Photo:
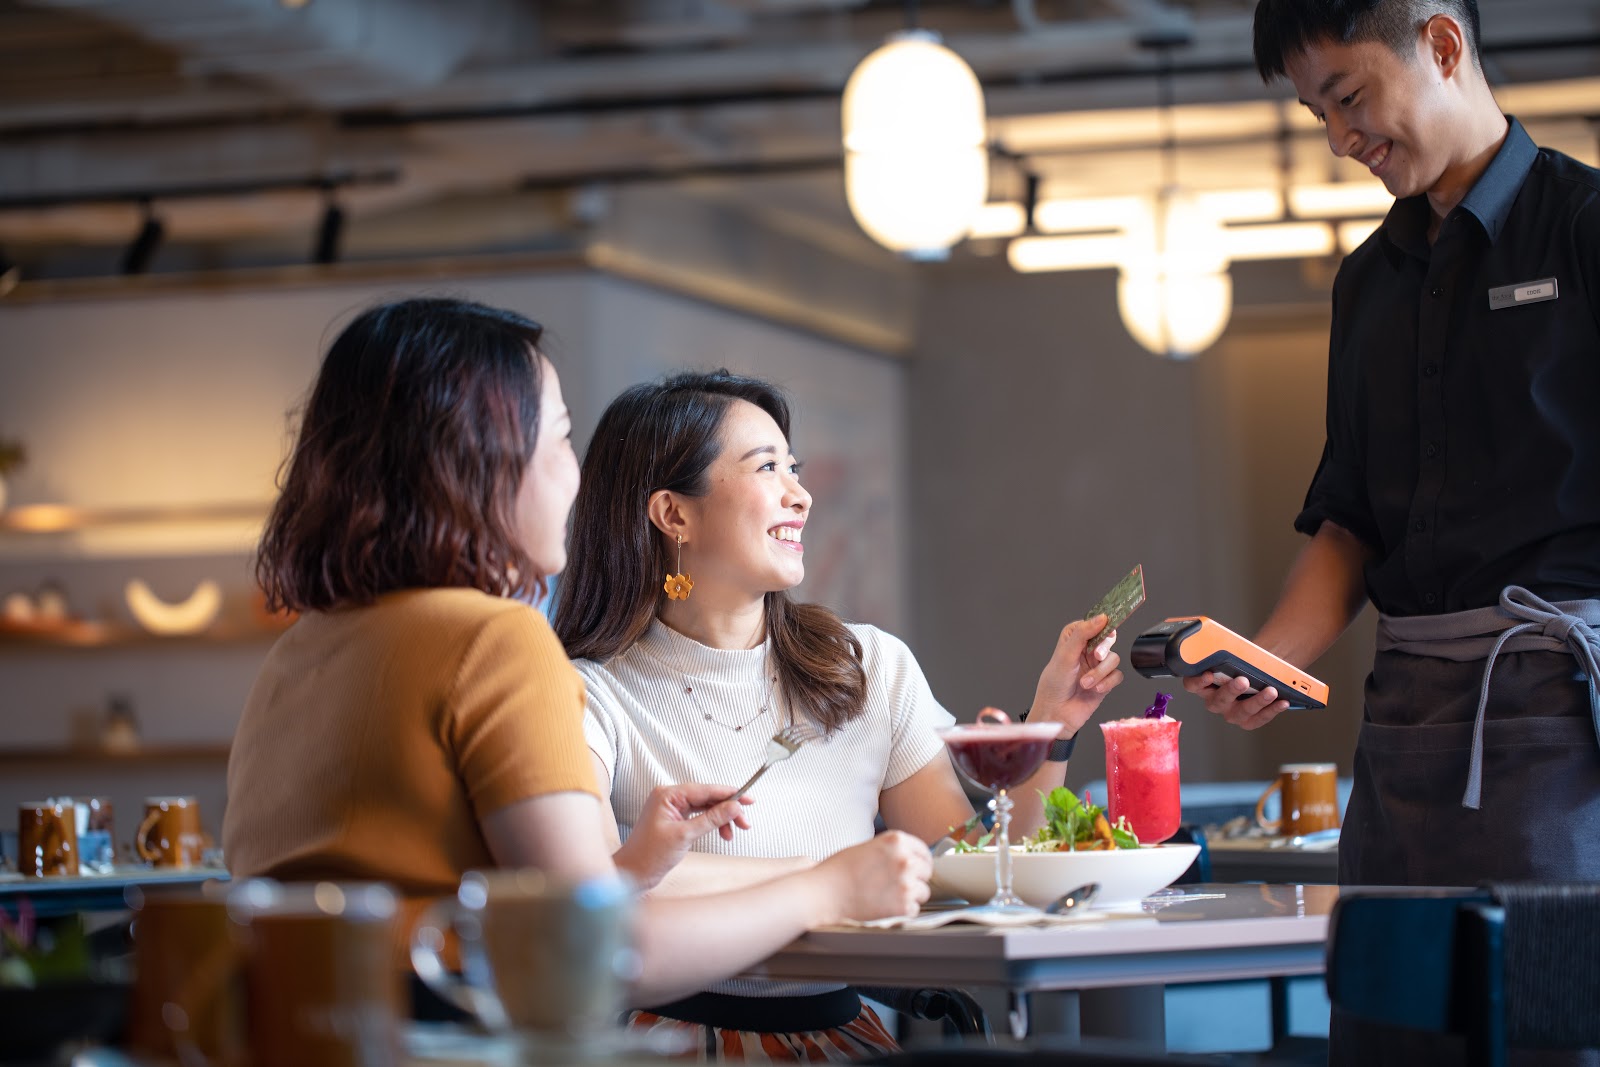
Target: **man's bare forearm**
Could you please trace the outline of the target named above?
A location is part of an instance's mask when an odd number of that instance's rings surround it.
[[[1258,644],[1289,662],[1305,668],[1317,660],[1349,626],[1367,601],[1362,571],[1372,551],[1352,533],[1326,520],[1296,558],[1275,608],[1254,639]]]

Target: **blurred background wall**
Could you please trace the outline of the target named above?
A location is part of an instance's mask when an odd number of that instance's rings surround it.
[[[417,293],[458,295],[521,311],[544,323],[582,448],[605,403],[628,384],[684,367],[727,366],[774,380],[787,388],[800,413],[795,433],[821,504],[808,535],[808,595],[898,631],[907,621],[902,561],[908,556],[905,363],[740,313],[569,266],[544,273],[367,284],[232,288],[0,305],[0,425],[29,442],[27,473],[13,481],[15,498],[74,501],[89,521],[60,533],[0,532],[0,596],[62,595],[69,615],[101,624],[86,634],[0,632],[0,805],[62,793],[110,793],[122,812],[136,813],[146,793],[198,792],[210,823],[221,813],[226,749],[257,669],[277,630],[253,608],[252,549],[301,402],[327,343],[354,312],[379,300]],[[184,602],[202,581],[216,581],[225,599],[216,624],[193,637],[145,635],[128,609],[126,585],[137,578],[168,603]],[[112,704],[131,706],[140,723],[140,752],[99,754]],[[242,517],[185,519],[187,504],[241,504]]]
[[[13,500],[64,500],[104,510],[268,501],[300,402],[328,340],[359,307],[405,293],[451,293],[517,309],[545,323],[582,446],[603,405],[626,385],[681,367],[726,367],[781,382],[797,402],[796,442],[816,502],[803,595],[904,635],[918,654],[939,698],[961,719],[987,704],[1022,711],[1057,633],[1136,562],[1145,566],[1150,600],[1123,631],[1123,654],[1133,633],[1169,614],[1208,612],[1247,631],[1263,618],[1301,538],[1289,527],[1320,449],[1327,308],[1293,283],[1261,270],[1224,343],[1192,363],[1153,359],[1126,336],[1110,299],[1112,273],[1018,276],[991,260],[933,268],[918,295],[915,350],[891,356],[596,271],[564,269],[507,277],[415,278],[360,284],[206,286],[198,290],[14,301],[0,306],[0,425],[30,442],[29,465],[10,482]],[[250,555],[255,519],[105,524],[54,534],[7,532],[0,557],[0,594],[60,588],[73,615],[122,626],[108,642],[83,647],[20,639],[0,641],[1,803],[42,791],[117,789],[196,789],[219,805],[221,758],[272,630],[250,625]],[[1223,726],[1183,699],[1185,776],[1195,781],[1264,777],[1282,760],[1349,759],[1369,638],[1361,625],[1314,670],[1334,687],[1335,705],[1251,735]],[[228,619],[245,621],[208,639],[141,637],[123,599],[134,577],[175,603],[209,577],[224,587]],[[73,765],[70,746],[94,743],[113,697],[136,709],[147,753],[142,761]],[[1101,716],[1136,714],[1159,687],[1130,673]],[[1093,737],[1073,760],[1074,783],[1100,777],[1103,757]]]

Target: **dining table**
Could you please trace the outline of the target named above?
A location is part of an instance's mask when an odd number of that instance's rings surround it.
[[[933,929],[881,928],[864,925],[829,926],[804,935],[746,972],[750,978],[900,987],[989,987],[1005,990],[1010,1034],[1018,1041],[1030,1036],[1029,996],[1042,992],[1094,990],[1123,995],[1129,1007],[1104,1013],[1120,1023],[1098,1031],[1105,1036],[1148,1039],[1163,1032],[1161,1019],[1150,1017],[1151,992],[1175,984],[1302,976],[1323,974],[1329,917],[1341,890],[1332,884],[1219,884],[1176,885],[1130,907],[1088,911],[1081,920],[1061,924],[994,927],[955,922]]]
[[[1338,840],[1317,840],[1303,845],[1294,836],[1207,839],[1211,877],[1217,882],[1236,883],[1259,881],[1277,883],[1336,884],[1338,880]]]
[[[0,910],[15,917],[19,901],[25,899],[38,918],[56,918],[82,912],[114,912],[129,909],[129,891],[198,889],[208,882],[229,880],[230,875],[226,867],[206,865],[179,868],[130,864],[115,866],[107,872],[39,877],[21,875],[13,871],[0,871]]]

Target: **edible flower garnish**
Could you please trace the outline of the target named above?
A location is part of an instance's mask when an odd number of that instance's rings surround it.
[[[1166,716],[1166,710],[1171,698],[1170,694],[1163,692],[1158,692],[1153,703],[1143,713],[1143,718],[1154,719],[1159,719]]]

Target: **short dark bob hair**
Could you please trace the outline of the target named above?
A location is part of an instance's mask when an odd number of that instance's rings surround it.
[[[537,437],[542,377],[541,326],[515,313],[457,299],[417,298],[372,307],[355,318],[331,344],[303,412],[299,432],[261,541],[256,567],[258,580],[273,610],[318,611],[369,604],[384,593],[413,588],[472,587],[494,595],[531,595],[544,581],[518,544],[514,521],[516,496]]]
[[[650,495],[664,489],[697,498],[709,491],[708,469],[723,450],[722,426],[733,403],[746,400],[769,414],[787,439],[790,435],[790,408],[780,391],[768,382],[719,370],[711,373],[685,373],[630,388],[615,399],[601,416],[586,454],[572,521],[571,548],[553,624],[570,658],[604,662],[627,650],[645,633],[664,600],[663,578],[675,566],[665,537],[649,519]],[[785,591],[765,594],[765,624],[780,691],[789,707],[830,732],[864,711],[866,686],[860,642],[837,615],[821,605],[795,603]]]
[[[1287,64],[1316,44],[1329,41],[1341,44],[1369,41],[1379,41],[1401,56],[1409,56],[1418,30],[1433,14],[1449,14],[1465,27],[1474,64],[1481,66],[1478,57],[1480,22],[1477,0],[1259,0],[1254,16],[1253,37],[1255,63],[1263,80],[1269,82],[1286,76]]]

